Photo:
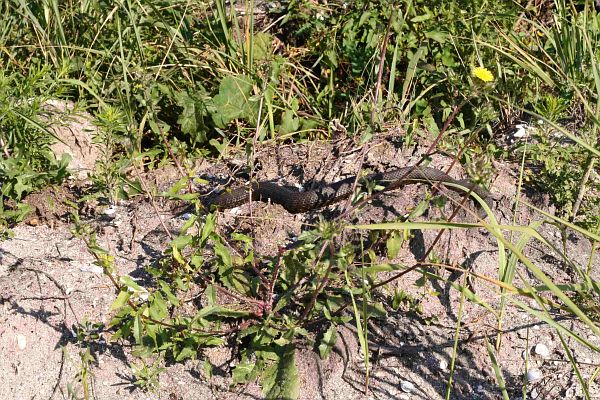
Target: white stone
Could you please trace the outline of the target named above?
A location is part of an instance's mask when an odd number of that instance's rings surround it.
[[[526,133],[527,125],[523,124],[518,124],[516,125],[515,126],[516,130],[514,134],[513,133],[513,137],[520,138],[526,136]]]
[[[117,211],[117,207],[113,205],[112,205],[108,207],[103,211],[103,214],[108,215],[112,215],[116,213]]]
[[[531,369],[527,371],[526,377],[526,381],[529,383],[534,383],[540,381],[543,377],[543,375],[541,371],[537,369]]]
[[[408,381],[401,381],[400,387],[402,391],[406,393],[410,393],[414,392],[416,388],[414,384],[412,382]]]
[[[447,369],[449,365],[447,361],[445,359],[441,359],[439,363],[439,367],[441,370],[445,370]]]
[[[27,344],[27,340],[25,336],[21,334],[18,334],[17,337],[17,343],[18,347],[20,350],[24,350],[26,348]]]
[[[543,358],[545,358],[549,356],[550,355],[550,351],[546,345],[540,343],[536,345],[534,349],[535,353]]]

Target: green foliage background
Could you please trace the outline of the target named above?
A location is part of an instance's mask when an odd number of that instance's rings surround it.
[[[48,146],[56,140],[47,128],[44,105],[48,99],[70,100],[91,113],[101,130],[95,139],[104,152],[93,178],[94,191],[113,200],[143,192],[140,185],[124,172],[130,164],[141,161],[150,167],[176,159],[216,156],[226,145],[249,146],[256,141],[280,143],[332,138],[331,122],[335,120],[364,143],[389,125],[402,127],[406,145],[419,137],[434,138],[451,119],[437,150],[461,161],[474,180],[486,184],[493,174],[493,161],[523,162],[527,182],[549,192],[560,213],[596,234],[600,226],[600,210],[598,169],[600,105],[600,18],[590,2],[546,1],[528,9],[528,1],[494,2],[482,0],[430,1],[426,0],[338,1],[283,0],[278,2],[240,1],[232,5],[224,1],[145,0],[141,1],[44,1],[0,0],[0,134],[1,226],[20,219],[27,210],[18,204],[29,193],[50,184],[60,184],[67,176],[67,159],[56,160]],[[116,279],[112,257],[95,244],[92,233],[79,223],[77,228],[119,293],[114,303],[113,338],[133,340],[138,355],[162,354],[179,361],[197,356],[198,347],[223,344],[221,331],[240,319],[256,318],[261,322],[237,331],[237,340],[244,345],[232,377],[237,384],[260,378],[267,398],[296,398],[298,379],[292,343],[298,338],[314,340],[305,325],[317,318],[324,318],[322,340],[313,342],[321,355],[326,357],[335,341],[335,325],[351,321],[341,304],[352,304],[359,333],[361,321],[385,313],[383,304],[373,301],[367,286],[354,286],[353,281],[374,282],[376,271],[350,268],[360,255],[353,246],[342,246],[321,259],[316,250],[330,245],[339,227],[325,224],[303,235],[299,249],[266,262],[278,300],[261,298],[261,278],[248,267],[255,261],[250,239],[239,234],[231,239],[247,250],[241,262],[231,257],[225,240],[215,233],[211,213],[198,235],[184,233],[173,241],[168,264],[149,270],[154,279],[150,292],[126,275]],[[170,311],[180,306],[178,294],[189,289],[201,275],[207,288],[208,304],[195,315],[170,317]],[[503,136],[522,118],[537,129],[527,140],[513,147],[500,146]],[[253,305],[245,310],[222,307],[216,300],[217,287]],[[138,368],[140,386],[154,388],[159,372],[146,364]],[[302,311],[292,289],[300,285],[306,293],[315,293],[312,304]],[[495,76],[492,83],[483,82],[471,74],[475,67],[485,67]],[[419,307],[402,293],[394,293],[393,308],[406,304],[417,312]],[[386,243],[389,253],[400,246],[401,238],[395,230]],[[207,262],[202,253],[209,244],[216,258]],[[314,275],[305,267],[317,263]],[[251,12],[259,6],[265,14]],[[329,296],[317,296],[323,288]]]

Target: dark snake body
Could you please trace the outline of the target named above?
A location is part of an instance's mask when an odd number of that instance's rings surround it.
[[[248,187],[241,187],[225,191],[207,204],[220,209],[229,209],[251,201],[268,201],[282,205],[289,213],[300,213],[328,206],[348,197],[353,193],[356,177],[353,176],[331,184],[325,185],[313,190],[301,192],[270,182],[252,182],[251,187],[251,199]],[[427,167],[412,166],[392,170],[380,173],[373,173],[360,178],[357,185],[358,188],[364,188],[367,182],[374,182],[383,187],[383,191],[394,190],[406,184],[421,182],[432,184],[437,183],[459,185],[465,189],[452,186],[448,187],[453,190],[466,191],[476,194],[490,205],[492,204],[492,196],[488,191],[468,180],[456,180],[438,169]]]

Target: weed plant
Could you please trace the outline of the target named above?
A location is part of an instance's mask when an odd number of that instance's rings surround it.
[[[544,218],[527,226],[498,224],[489,208],[486,220],[475,223],[401,221],[354,227],[343,221],[323,222],[300,236],[297,246],[271,258],[254,253],[253,238],[237,233],[225,237],[216,229],[217,215],[203,211],[189,220],[159,266],[145,268],[153,278],[147,287],[116,271],[113,257],[99,246],[91,229],[78,221],[74,234],[84,239],[118,294],[113,304],[112,340],[134,342],[136,355],[159,361],[138,364],[133,374],[139,387],[156,390],[163,357],[176,363],[201,356],[203,347],[235,342],[239,353],[232,374],[234,385],[259,380],[267,398],[297,398],[300,388],[295,356],[298,343],[309,344],[324,358],[331,352],[339,325],[354,324],[363,354],[369,354],[369,322],[402,305],[418,313],[419,303],[402,293],[389,290],[382,271],[399,278],[410,270],[418,270],[426,279],[445,280],[427,267],[456,268],[432,257],[410,266],[391,263],[407,235],[415,229],[485,229],[496,241],[498,276],[482,276],[462,271],[497,288],[499,303],[491,305],[461,283],[451,283],[462,299],[485,308],[497,321],[497,337],[487,347],[501,396],[510,398],[498,357],[507,307],[516,307],[555,328],[586,399],[599,369],[585,380],[565,341],[573,340],[596,353],[600,350],[585,335],[600,335],[597,316],[598,283],[592,279],[593,251],[588,266],[576,265],[564,248],[558,249],[539,233],[544,223],[579,232],[595,249],[600,241],[598,158],[599,91],[598,52],[599,19],[590,2],[545,1],[530,9],[527,2],[490,2],[482,0],[435,2],[425,0],[330,2],[291,0],[274,3],[242,2],[137,1],[110,2],[99,0],[72,2],[0,1],[0,118],[2,201],[0,220],[3,226],[25,214],[19,202],[30,191],[65,180],[67,159],[57,161],[47,147],[55,140],[41,115],[46,100],[57,98],[81,104],[93,114],[102,132],[95,138],[104,154],[93,177],[94,189],[113,201],[143,192],[143,185],[126,174],[126,168],[153,167],[161,163],[222,154],[231,146],[252,148],[260,144],[333,138],[333,120],[364,144],[389,124],[403,128],[407,145],[423,139],[436,142],[435,149],[464,164],[474,180],[486,184],[493,173],[492,162],[502,158],[521,161],[522,176],[548,191],[559,210],[556,216],[537,209]],[[559,285],[525,254],[532,244],[548,249],[573,272],[573,281]],[[498,146],[500,127],[524,118],[538,129],[514,151]],[[91,358],[83,351],[81,381],[88,396]],[[558,321],[555,310],[580,321],[577,331]],[[514,221],[522,208],[536,209],[517,196],[514,200]],[[192,313],[187,305],[190,294],[203,292]],[[340,239],[347,230],[361,232],[357,242]],[[445,395],[451,398],[455,353]],[[369,385],[369,357],[365,357],[365,391]],[[385,243],[383,255],[371,243]],[[455,334],[459,340],[461,312]]]

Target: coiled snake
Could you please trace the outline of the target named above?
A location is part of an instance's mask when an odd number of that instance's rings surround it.
[[[353,193],[356,177],[354,176],[308,191],[301,192],[270,182],[254,182],[248,187],[240,187],[225,191],[208,202],[209,207],[213,206],[219,209],[229,209],[243,204],[249,201],[269,201],[282,205],[289,213],[300,213],[324,207],[335,203],[349,196]],[[492,206],[492,195],[486,190],[468,180],[455,180],[442,171],[430,167],[410,166],[379,173],[373,173],[365,176],[358,181],[358,187],[363,188],[369,182],[374,182],[383,187],[383,191],[394,190],[406,184],[421,182],[432,184],[437,183],[450,184],[449,189],[478,194],[488,205]]]

